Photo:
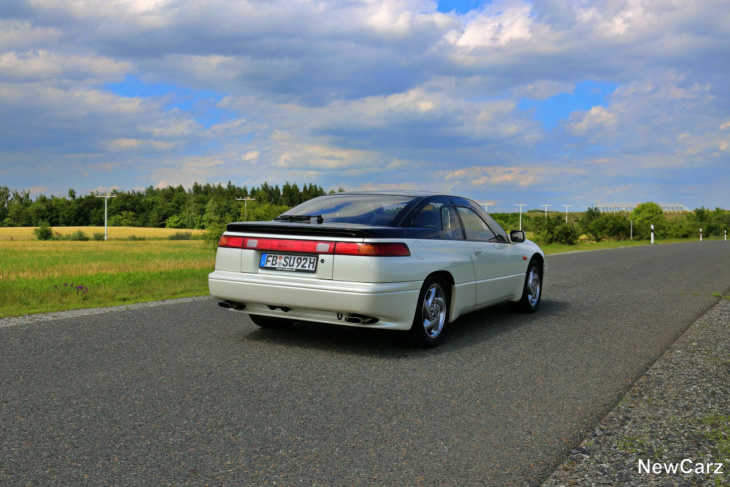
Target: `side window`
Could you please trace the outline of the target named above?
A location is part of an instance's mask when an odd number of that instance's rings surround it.
[[[429,203],[421,209],[417,215],[414,218],[411,224],[411,227],[436,229],[440,231],[442,228],[441,209],[443,205],[439,203]]]
[[[459,207],[458,210],[459,215],[463,224],[467,240],[486,241],[492,241],[496,240],[495,234],[490,229],[484,221],[473,211],[467,208]]]
[[[463,240],[464,238],[464,233],[455,208],[451,207],[442,207],[442,218],[444,230],[444,238],[452,240],[456,239]]]

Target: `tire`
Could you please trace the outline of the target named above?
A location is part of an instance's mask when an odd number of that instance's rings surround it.
[[[443,339],[448,320],[450,298],[448,285],[440,277],[430,277],[425,282],[420,292],[410,333],[415,344],[424,348],[431,348],[440,344]]]
[[[542,292],[542,268],[538,261],[533,259],[528,266],[524,283],[522,296],[517,305],[518,311],[525,313],[533,313],[537,311],[541,300]]]
[[[252,322],[260,327],[267,329],[273,329],[280,330],[288,328],[293,324],[293,321],[287,319],[270,317],[258,315],[248,315]]]

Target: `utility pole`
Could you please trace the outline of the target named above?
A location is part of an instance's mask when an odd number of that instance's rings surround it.
[[[104,202],[105,216],[104,220],[105,222],[105,236],[104,240],[107,241],[108,239],[108,214],[107,207],[108,209],[107,203],[109,198],[117,197],[117,195],[113,195],[108,193],[104,195],[94,195],[98,198],[104,198]]]
[[[247,205],[248,201],[256,201],[256,199],[255,198],[251,198],[247,196],[248,197],[242,198],[236,198],[237,201],[244,201],[244,221],[247,221]]]
[[[525,204],[517,204],[515,205],[520,207],[520,213],[519,226],[519,230],[522,230],[522,209],[524,206],[528,206]]]
[[[571,205],[561,205],[566,208],[566,221],[565,219],[566,225],[568,222],[568,209],[573,206]]]
[[[545,212],[544,214],[546,219],[547,217],[547,208],[551,206],[551,204],[542,204],[541,206],[545,207]]]

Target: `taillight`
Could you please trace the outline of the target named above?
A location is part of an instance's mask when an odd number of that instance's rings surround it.
[[[408,246],[404,243],[364,243],[342,242],[336,242],[334,254],[339,255],[366,256],[378,256],[382,257],[395,256],[411,256]]]
[[[395,242],[372,243],[340,242],[284,239],[277,239],[233,236],[223,235],[219,241],[219,247],[268,251],[275,251],[291,253],[305,253],[328,254],[359,256],[378,256],[382,257],[397,256],[411,256],[410,250],[405,243]]]
[[[335,242],[303,240],[275,239],[247,237],[243,239],[242,248],[247,249],[288,252],[293,253],[304,253],[331,254],[334,252]]]
[[[218,247],[235,248],[243,248],[244,237],[223,235],[219,240]]]

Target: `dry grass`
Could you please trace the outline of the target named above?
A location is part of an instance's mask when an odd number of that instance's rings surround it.
[[[127,239],[132,236],[150,239],[165,239],[174,234],[180,232],[190,232],[193,236],[204,235],[206,230],[171,229],[163,228],[126,227],[108,227],[108,240]],[[36,240],[33,231],[36,227],[4,227],[0,229],[0,241],[7,240]],[[53,227],[53,231],[62,235],[70,235],[80,230],[91,237],[96,233],[104,233],[104,226],[77,226],[75,227]]]

